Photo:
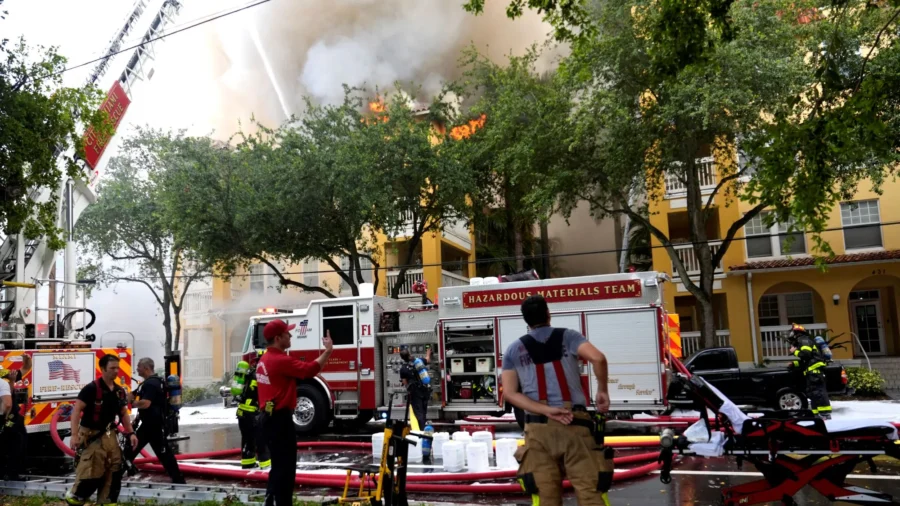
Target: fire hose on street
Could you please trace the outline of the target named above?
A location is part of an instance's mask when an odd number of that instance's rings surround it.
[[[523,494],[521,487],[515,483],[489,484],[474,484],[480,481],[515,479],[516,469],[473,473],[433,473],[408,475],[408,492],[433,493]],[[260,470],[226,469],[190,462],[202,459],[215,459],[239,455],[240,448],[231,449],[178,455],[179,466],[183,473],[191,475],[223,478],[239,480],[267,481],[268,473]],[[645,462],[649,463],[625,470],[615,470],[614,481],[622,481],[642,477],[660,469],[659,451],[644,453],[614,458],[615,465],[635,464]],[[342,489],[346,486],[346,479],[341,475],[330,476],[320,472],[296,472],[296,485]],[[371,450],[371,442],[350,442],[304,441],[297,444],[299,450],[334,449]],[[608,446],[615,448],[659,447],[659,438],[654,436],[608,438]],[[68,456],[75,457],[75,452],[64,443],[58,432],[58,423],[65,409],[61,406],[54,414],[50,422],[51,436],[58,448]],[[141,453],[144,458],[135,459],[134,463],[141,471],[164,472],[156,457],[151,456],[145,448]],[[350,482],[350,487],[360,487],[359,478]],[[365,484],[374,488],[377,484],[369,479]],[[564,487],[568,489],[572,485],[564,480]]]

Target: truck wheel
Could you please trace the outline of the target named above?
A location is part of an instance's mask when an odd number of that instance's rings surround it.
[[[525,424],[525,417],[524,412],[521,408],[514,407],[513,410],[516,421],[520,428],[520,429],[524,430]]]
[[[297,390],[297,406],[294,412],[293,417],[295,428],[299,434],[308,435],[312,435],[317,433],[328,424],[328,405],[324,395],[319,388],[308,384],[301,384]]]
[[[785,388],[776,393],[775,406],[776,409],[787,411],[795,411],[805,409],[807,409],[808,403],[806,396],[793,388]]]

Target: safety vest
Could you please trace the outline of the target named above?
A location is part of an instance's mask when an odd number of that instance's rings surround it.
[[[566,402],[571,402],[571,395],[562,362],[563,354],[563,339],[566,328],[555,328],[545,343],[540,342],[530,335],[525,335],[520,338],[534,364],[538,386],[539,402],[547,403],[548,398],[547,393],[546,374],[544,364],[551,363],[561,392],[562,400]]]
[[[246,376],[249,381],[245,384],[244,389],[241,395],[241,401],[238,405],[237,410],[240,417],[243,413],[256,413],[259,409],[257,383],[255,373],[251,373]]]

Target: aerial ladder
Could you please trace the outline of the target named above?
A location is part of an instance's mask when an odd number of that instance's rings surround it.
[[[43,238],[27,239],[22,233],[4,238],[0,251],[0,341],[25,342],[36,338],[59,337],[57,323],[60,319],[58,311],[62,310],[64,321],[66,313],[82,312],[82,320],[86,315],[85,294],[77,292],[82,286],[76,282],[76,264],[74,226],[82,212],[98,198],[94,186],[99,175],[99,156],[92,164],[84,159],[79,162],[88,176],[85,181],[68,179],[61,180],[57,186],[34,190],[30,196],[37,204],[49,201],[54,193],[60,196],[57,214],[57,225],[64,230],[67,243],[64,251],[65,276],[63,281],[49,279],[50,273],[58,258],[57,252],[50,250]],[[85,85],[96,85],[107,72],[115,54],[120,51],[128,36],[147,20],[143,16],[149,4],[159,4],[159,8],[146,29],[138,47],[134,50],[114,85],[119,87],[131,101],[136,83],[152,77],[157,39],[178,14],[183,4],[176,0],[142,0],[137,0],[123,25],[112,38],[102,59],[87,77]],[[49,304],[42,308],[37,301],[45,296],[42,289],[52,285],[52,294],[60,284],[63,289],[62,305],[48,297]],[[38,326],[46,321],[48,335],[39,335]],[[65,332],[71,337],[73,324]],[[57,156],[63,151],[58,147]]]

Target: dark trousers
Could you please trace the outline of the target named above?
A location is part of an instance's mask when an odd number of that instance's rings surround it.
[[[408,401],[418,422],[420,432],[425,430],[424,429],[426,422],[428,403],[430,395],[428,391],[423,388],[412,387],[409,392]]]
[[[24,419],[20,416],[15,416],[11,426],[6,426],[0,436],[0,480],[17,479],[24,469],[23,465],[26,448],[27,434],[24,424]]]
[[[138,439],[138,447],[132,448],[127,457],[128,461],[133,461],[145,446],[149,444],[158,459],[174,483],[179,484],[184,484],[185,480],[179,468],[174,454],[167,440],[161,423],[148,423],[143,420],[140,426],[135,433]]]
[[[265,506],[292,506],[296,476],[297,454],[297,440],[292,412],[287,410],[281,410],[274,413],[265,420],[264,427],[271,456],[271,468],[269,472]]]
[[[806,393],[811,403],[810,407],[812,412],[825,418],[830,418],[832,410],[828,396],[825,378],[823,373],[812,372],[808,372],[806,376]]]
[[[242,468],[250,468],[254,467],[257,461],[257,454],[260,467],[268,467],[271,463],[271,458],[268,450],[268,446],[263,428],[257,417],[257,413],[244,413],[238,415],[239,427],[241,435],[241,454]]]

